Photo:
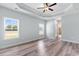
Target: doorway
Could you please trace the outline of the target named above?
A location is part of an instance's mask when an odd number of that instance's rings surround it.
[[[62,24],[61,17],[58,17],[55,21],[55,29],[56,27],[55,32],[55,39],[58,40],[62,40]]]

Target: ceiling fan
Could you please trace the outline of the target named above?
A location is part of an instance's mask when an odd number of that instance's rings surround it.
[[[53,11],[53,9],[51,7],[55,5],[57,5],[57,3],[54,3],[50,5],[47,3],[43,3],[44,7],[40,7],[36,9],[43,9],[43,12],[49,11],[47,10]]]

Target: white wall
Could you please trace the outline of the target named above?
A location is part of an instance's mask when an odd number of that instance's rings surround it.
[[[62,21],[63,31],[63,40],[70,41],[71,42],[75,42],[79,43],[79,13],[74,13],[76,14],[67,15],[62,17]]]
[[[37,24],[43,23],[41,24],[45,24],[45,21],[34,17],[30,16],[26,14],[18,13],[20,12],[15,12],[6,8],[0,7],[0,48],[3,48],[14,45],[21,43],[28,42],[34,40],[35,40],[41,36],[39,34],[38,36],[39,29],[39,25]],[[4,25],[3,21],[4,23],[3,17],[8,17],[12,18],[19,19],[20,23],[20,30],[19,28],[20,32],[20,37],[16,39],[4,40]],[[43,38],[44,38],[44,37],[43,36]]]

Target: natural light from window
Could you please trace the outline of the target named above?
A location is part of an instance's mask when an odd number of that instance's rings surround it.
[[[39,35],[44,35],[44,24],[41,24],[40,22],[39,27]]]
[[[5,41],[7,39],[14,39],[19,37],[19,20],[11,18],[4,18],[4,37]]]

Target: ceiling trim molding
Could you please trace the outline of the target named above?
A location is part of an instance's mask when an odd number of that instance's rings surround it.
[[[69,4],[69,6],[65,9],[63,11],[60,11],[59,13],[54,14],[50,16],[43,16],[43,14],[40,13],[39,15],[39,12],[37,10],[29,6],[27,4],[25,5],[25,3],[14,3],[15,6],[17,6],[17,9],[15,9],[16,7],[15,8],[10,8],[11,7],[5,6],[6,4],[0,5],[0,6],[10,9],[10,10],[16,11],[16,12],[19,12],[24,14],[26,14],[33,17],[35,17],[39,19],[42,19],[42,20],[52,20],[52,19],[56,19],[57,16],[63,16],[69,14],[69,11],[72,9],[73,6],[75,5],[72,3]],[[29,10],[29,8],[32,10]],[[24,7],[24,6],[26,6]],[[10,4],[9,4],[10,5]],[[72,13],[73,13],[73,12]]]
[[[20,8],[29,12],[31,14],[29,15],[34,15],[35,16],[36,15],[38,17],[46,20],[56,18],[56,16],[57,16],[61,15],[62,17],[63,13],[64,13],[68,11],[73,5],[74,4],[71,4],[64,10],[58,13],[51,16],[46,17],[42,16],[40,16],[42,15],[38,13],[37,10],[34,9],[29,6],[28,6],[23,3],[17,3],[17,4]],[[31,10],[27,9],[29,8],[33,9]],[[27,7],[22,7],[25,6]],[[35,11],[36,11],[36,12],[35,13]]]

